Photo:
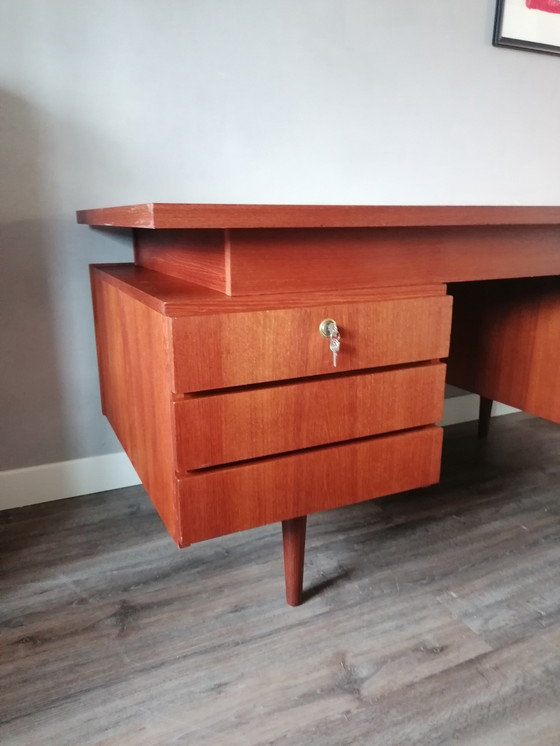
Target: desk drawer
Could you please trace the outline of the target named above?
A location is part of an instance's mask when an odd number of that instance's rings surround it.
[[[442,437],[442,428],[433,426],[281,456],[201,472],[177,479],[181,528],[184,544],[224,534],[436,483],[439,478]]]
[[[177,439],[177,467],[179,472],[238,461],[320,445],[435,423],[442,418],[446,366],[442,364],[420,364],[413,366],[369,373],[334,376],[324,379],[239,390],[226,393],[193,396],[173,404]]]
[[[171,318],[172,376],[173,391],[179,393],[306,377],[346,371],[437,359],[448,355],[451,317],[451,296],[436,296],[354,303],[336,303],[306,307],[223,313]],[[335,370],[328,340],[319,333],[321,321],[329,318],[336,320],[341,336],[341,346]]]

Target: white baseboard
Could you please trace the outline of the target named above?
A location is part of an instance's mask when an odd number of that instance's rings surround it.
[[[13,508],[136,485],[141,482],[124,452],[111,454],[0,472],[0,510]],[[473,395],[465,395],[446,398],[444,418],[441,424],[445,426],[478,419],[479,396]],[[520,411],[506,405],[495,403],[493,409],[493,417]]]
[[[140,481],[130,461],[124,452],[109,454],[0,472],[0,510],[56,500],[81,495],[105,491],[138,484]]]

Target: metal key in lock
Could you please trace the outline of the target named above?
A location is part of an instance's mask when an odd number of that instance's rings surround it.
[[[333,366],[336,367],[337,363],[337,356],[340,349],[340,335],[337,329],[336,333],[332,334],[330,338],[330,349],[333,355]]]
[[[340,348],[340,334],[336,322],[331,319],[326,319],[321,322],[319,329],[322,335],[329,338],[329,347],[333,357],[333,366],[336,367],[337,363],[337,358]]]

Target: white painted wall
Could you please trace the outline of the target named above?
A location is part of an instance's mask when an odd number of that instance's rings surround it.
[[[130,258],[129,238],[74,225],[74,211],[79,208],[147,201],[475,204],[560,204],[560,150],[555,139],[560,113],[560,59],[490,46],[495,0],[448,3],[438,0],[403,3],[386,0],[97,0],[0,0],[0,459],[0,471],[113,453],[120,447],[100,414],[87,273],[87,262],[122,261]]]

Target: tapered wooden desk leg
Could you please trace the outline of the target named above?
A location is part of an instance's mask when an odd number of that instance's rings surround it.
[[[307,516],[282,521],[284,562],[286,594],[287,603],[292,606],[301,605],[302,598],[306,528]]]
[[[482,396],[480,398],[479,418],[478,427],[478,437],[483,438],[487,437],[489,429],[493,400]]]

